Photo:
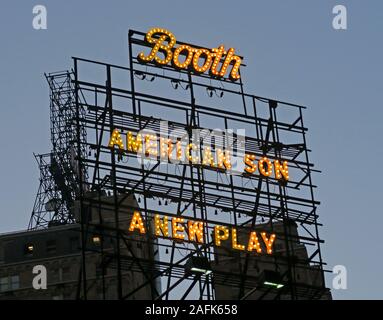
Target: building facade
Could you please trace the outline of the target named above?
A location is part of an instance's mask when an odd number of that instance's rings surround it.
[[[81,299],[84,295],[82,289],[83,284],[81,238],[81,227],[79,223],[63,225],[52,223],[48,228],[39,230],[30,230],[0,235],[0,299]],[[118,299],[118,294],[117,288],[118,282],[116,267],[116,239],[115,232],[106,230],[112,230],[113,218],[108,203],[112,201],[110,197],[103,196],[105,205],[97,210],[91,206],[89,201],[85,203],[85,210],[89,219],[84,227],[86,227],[85,253],[87,299]],[[133,258],[149,261],[153,259],[154,252],[153,245],[137,240],[137,235],[126,235],[127,243],[120,243],[120,255],[126,259]],[[121,280],[123,294],[130,292],[145,282],[145,275],[130,265],[121,268]],[[160,289],[156,287],[153,291],[153,284],[145,285],[127,298],[130,299],[153,299]],[[41,274],[32,272],[36,266],[44,266],[46,270],[47,289],[34,289],[33,284],[33,279]],[[134,198],[130,197],[124,202],[129,208],[120,210],[120,227],[122,231],[127,229],[127,223],[132,214],[131,206],[135,204]],[[154,285],[159,286],[159,281]]]
[[[323,272],[317,266],[309,263],[309,255],[305,244],[298,233],[298,226],[292,219],[282,222],[274,222],[272,226],[268,223],[254,226],[254,230],[272,230],[276,237],[271,255],[234,251],[230,248],[228,243],[223,242],[222,247],[215,247],[215,258],[212,264],[213,272],[218,272],[226,275],[225,279],[214,284],[216,299],[223,300],[235,300],[240,298],[248,300],[272,300],[276,299],[287,300],[295,299],[302,300],[322,299],[326,300],[331,298],[330,290],[325,287]],[[245,243],[247,232],[239,232],[238,237],[238,243]],[[244,255],[248,255],[247,260]]]

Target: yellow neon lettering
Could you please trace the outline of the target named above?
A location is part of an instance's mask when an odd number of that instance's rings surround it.
[[[157,156],[157,139],[156,135],[148,134],[149,135],[145,135],[145,155],[146,157],[153,156]]]
[[[154,60],[157,64],[163,65],[167,64],[171,61],[172,57],[172,49],[176,42],[176,39],[173,34],[169,31],[165,29],[156,28],[149,30],[145,37],[146,41],[151,44],[154,44],[151,51],[147,57],[142,51],[137,57],[143,62],[149,62]],[[157,54],[160,50],[166,57],[163,59],[157,56]],[[156,34],[160,34],[160,37],[156,38],[152,36]],[[167,45],[162,44],[166,41],[168,41]]]
[[[200,73],[202,73],[208,70],[211,64],[212,58],[212,56],[209,50],[205,49],[199,49],[195,51],[193,59],[193,66],[194,70]],[[205,61],[203,65],[201,67],[198,65],[199,59],[202,54],[205,56]]]
[[[218,167],[221,168],[225,168],[229,170],[232,168],[231,163],[230,152],[227,150],[223,152],[221,149],[217,149],[217,158]]]
[[[199,159],[199,157],[194,157],[191,155],[191,151],[193,150],[195,151],[197,150],[197,146],[195,144],[191,143],[187,145],[186,150],[186,156],[188,161],[192,163],[198,163]]]
[[[167,237],[168,235],[169,237],[168,226],[168,220],[167,216],[164,216],[163,219],[157,214],[155,216],[155,234],[158,236],[162,235],[161,234]]]
[[[255,249],[258,253],[261,253],[262,251],[257,234],[254,230],[250,235],[248,244],[247,251],[251,252],[252,251]]]
[[[184,232],[184,226],[178,224],[184,223],[184,219],[182,218],[172,218],[172,232],[173,238],[183,240],[185,237],[186,236],[182,233],[177,233],[180,232]]]
[[[288,166],[287,161],[283,161],[282,166],[278,160],[275,160],[274,163],[275,172],[275,176],[277,179],[281,179],[283,177],[287,180],[289,180]]]
[[[181,45],[174,51],[173,58],[173,64],[177,67],[181,69],[184,69],[188,67],[192,61],[194,49],[187,45]],[[182,64],[179,60],[179,56],[183,51],[187,51],[187,54],[184,62]]]
[[[223,77],[225,74],[230,63],[231,64],[234,60],[234,64],[231,71],[230,76],[233,80],[238,80],[240,77],[239,73],[239,69],[241,62],[241,58],[238,56],[234,55],[235,48],[230,48],[228,51],[222,67],[220,72],[220,76]]]
[[[229,236],[229,232],[228,228],[224,226],[217,225],[214,227],[214,231],[215,245],[217,246],[221,246],[221,241],[223,240],[227,240]]]
[[[210,147],[205,147],[203,151],[203,159],[202,163],[203,165],[207,165],[213,167],[217,166],[216,165],[214,161],[214,158],[211,151]]]
[[[201,243],[205,242],[203,240],[203,222],[199,221],[195,222],[191,221],[188,221],[188,232],[189,240],[192,241],[196,241],[195,238],[197,238],[197,242]]]
[[[216,48],[212,48],[211,50],[203,48],[194,48],[190,45],[182,44],[174,49],[176,42],[175,36],[169,30],[158,28],[154,28],[149,30],[145,36],[146,42],[152,45],[151,52],[147,55],[142,51],[137,57],[140,61],[145,63],[153,61],[161,65],[165,65],[171,62],[174,67],[181,69],[187,69],[191,63],[195,72],[202,73],[209,70],[211,75],[217,77],[224,77],[228,69],[229,65],[233,65],[229,77],[234,81],[239,79],[240,77],[239,69],[241,64],[241,58],[235,54],[235,48],[230,48],[226,53],[223,44]],[[201,56],[204,58],[204,62],[202,66],[199,65]],[[180,55],[185,56],[185,60],[181,63],[180,59]],[[219,71],[218,69],[224,55],[226,55]],[[163,58],[157,55],[159,53],[164,54]]]
[[[120,150],[123,150],[124,148],[124,144],[123,144],[121,135],[118,129],[114,129],[112,134],[111,136],[108,144],[110,148],[113,148],[116,144]]]
[[[245,154],[244,158],[244,162],[247,166],[244,170],[248,173],[254,173],[256,170],[257,166],[253,161],[255,160],[256,156],[252,154]]]
[[[235,228],[232,228],[232,246],[234,249],[241,250],[245,250],[245,246],[237,243],[237,232]]]
[[[212,50],[214,57],[214,58],[211,69],[210,71],[212,75],[216,76],[220,76],[220,72],[217,69],[220,62],[224,53],[224,45],[223,47],[222,45],[217,48],[213,48]]]
[[[129,231],[133,231],[136,229],[138,229],[139,230],[141,234],[145,234],[146,231],[145,230],[144,224],[140,213],[137,211],[135,211],[132,218],[129,228]]]
[[[267,251],[268,254],[272,254],[272,246],[275,240],[276,235],[271,233],[270,238],[267,238],[267,236],[265,232],[262,232],[261,235],[266,247]]]
[[[260,159],[258,167],[261,174],[267,177],[271,176],[272,172],[272,164],[270,160],[268,158],[264,157]],[[266,165],[266,169],[265,167]]]
[[[127,134],[127,150],[133,152],[140,152],[142,148],[142,139],[141,134],[138,134],[136,138],[134,138],[133,133],[129,131]]]

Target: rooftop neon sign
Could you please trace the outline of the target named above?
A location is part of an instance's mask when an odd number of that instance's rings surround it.
[[[187,69],[192,70],[197,73],[204,73],[208,71],[211,76],[219,78],[224,78],[230,65],[232,66],[231,70],[229,74],[230,79],[234,81],[240,79],[240,74],[239,70],[242,58],[235,54],[235,49],[230,47],[227,51],[222,44],[216,48],[209,49],[203,48],[196,48],[186,44],[182,44],[175,48],[177,42],[175,36],[168,30],[160,28],[153,28],[148,31],[145,36],[145,41],[153,47],[148,55],[141,51],[137,57],[139,61],[146,63],[154,61],[157,65],[165,65],[170,64],[177,69]],[[158,54],[160,53],[164,56],[162,57]],[[180,61],[181,56],[183,56],[182,61]]]

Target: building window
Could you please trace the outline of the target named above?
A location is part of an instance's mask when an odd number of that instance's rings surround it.
[[[62,281],[67,281],[71,280],[71,268],[68,266],[62,268]]]
[[[19,275],[15,275],[10,277],[10,284],[11,290],[15,290],[20,288],[20,286]]]
[[[70,238],[70,241],[71,251],[78,251],[80,247],[79,244],[79,237],[74,237]]]
[[[101,266],[96,265],[96,276],[97,278],[102,276],[105,275],[103,276],[107,275],[107,268],[104,268]]]
[[[53,283],[61,281],[61,268],[53,268],[51,269],[51,273],[49,277],[49,279],[48,277],[50,283]]]
[[[9,277],[1,277],[0,280],[0,292],[8,291],[10,289],[9,286]]]
[[[19,279],[19,275],[15,275],[11,276],[5,277],[0,278],[0,292],[19,289],[20,287]]]
[[[46,250],[48,254],[52,254],[56,253],[56,241],[54,240],[50,240],[46,242]]]

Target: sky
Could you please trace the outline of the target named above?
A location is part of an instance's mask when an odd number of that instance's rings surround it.
[[[246,1],[144,1],[95,1],[30,1],[2,0],[0,4],[0,86],[1,90],[0,111],[0,233],[27,228],[37,190],[39,173],[33,154],[50,152],[49,113],[49,91],[43,73],[70,69],[72,56],[104,61],[119,65],[128,65],[127,29],[146,31],[155,25],[171,30],[182,40],[209,47],[215,46],[222,41],[238,49],[239,54],[245,57],[247,66],[243,74],[246,92],[279,100],[305,105],[304,121],[309,130],[307,137],[311,160],[322,173],[314,177],[314,183],[319,186],[315,194],[321,204],[318,211],[323,226],[320,230],[321,237],[326,241],[322,248],[322,255],[330,270],[336,265],[344,265],[347,270],[347,290],[331,290],[335,299],[383,299],[382,246],[379,239],[383,222],[381,202],[383,195],[381,184],[383,177],[380,161],[383,157],[381,138],[383,111],[381,103],[383,64],[383,1],[332,0]],[[33,7],[40,4],[47,7],[47,30],[36,30],[32,27]],[[332,25],[334,5],[343,4],[347,9],[347,30],[335,30]],[[327,286],[331,287],[334,275],[326,274]]]

